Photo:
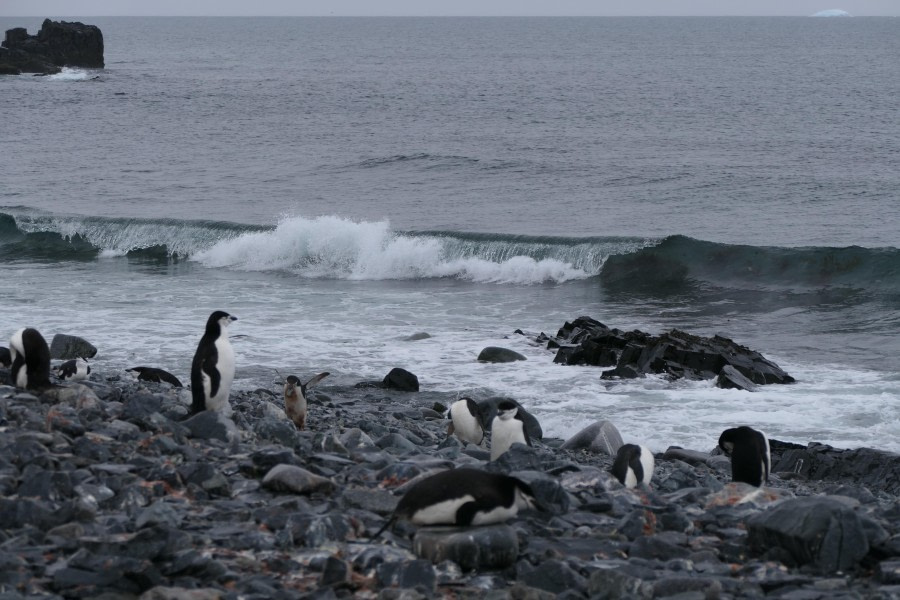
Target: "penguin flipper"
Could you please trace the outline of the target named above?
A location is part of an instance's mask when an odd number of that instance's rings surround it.
[[[397,515],[392,515],[378,531],[373,535],[369,539],[370,542],[375,540],[377,538],[387,529],[397,521]]]

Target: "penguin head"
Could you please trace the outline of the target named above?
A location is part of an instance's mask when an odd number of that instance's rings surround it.
[[[537,499],[531,487],[526,483],[513,477],[515,486],[515,506],[517,510],[534,510],[543,512],[547,510]]]
[[[285,394],[294,393],[298,388],[302,388],[301,381],[296,376],[290,375],[285,379],[284,388]]]
[[[518,411],[518,406],[513,402],[509,400],[504,400],[497,405],[497,417],[504,421],[506,421],[515,418]]]
[[[206,325],[207,329],[217,326],[223,330],[234,321],[238,320],[237,318],[224,311],[216,310],[209,317]]]

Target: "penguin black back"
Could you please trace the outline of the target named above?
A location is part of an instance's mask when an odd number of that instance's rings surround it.
[[[631,488],[641,483],[649,484],[652,476],[654,465],[654,459],[652,453],[645,447],[635,444],[624,444],[619,449],[610,471],[624,486]]]
[[[10,341],[10,353],[11,357],[10,378],[12,385],[19,387],[38,390],[51,387],[49,379],[50,371],[50,352],[47,344],[40,332],[33,328],[25,328],[15,332]]]
[[[535,507],[534,493],[526,483],[514,477],[465,467],[461,467],[441,472],[426,478],[412,486],[400,500],[391,518],[371,539],[375,538],[400,517],[418,525],[448,525],[465,526],[499,522],[516,514],[520,508]]]
[[[222,329],[237,318],[225,312],[216,310],[208,317],[205,328],[192,361],[191,372],[191,380],[192,402],[191,413],[195,414],[214,407],[207,405],[212,402],[219,404],[227,404],[227,399],[234,373],[234,355],[227,337],[227,332]]]
[[[731,457],[733,481],[747,483],[758,487],[767,482],[771,466],[770,461],[770,450],[767,436],[762,432],[746,426],[742,426],[735,428],[727,429],[721,434],[718,444],[725,454]]]
[[[150,367],[139,366],[127,369],[127,371],[136,373],[138,380],[153,382],[164,382],[169,383],[175,387],[183,387],[181,381],[171,373],[161,369]]]

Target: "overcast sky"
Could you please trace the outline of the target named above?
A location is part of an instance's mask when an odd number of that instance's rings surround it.
[[[900,0],[250,0],[0,0],[0,16],[27,16],[50,17],[146,15],[163,16],[328,16],[497,16],[501,15],[528,16],[667,16],[674,15],[697,16],[804,16],[828,9],[842,9],[856,16],[900,16]]]

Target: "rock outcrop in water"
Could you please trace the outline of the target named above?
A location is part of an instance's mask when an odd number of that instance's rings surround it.
[[[653,373],[666,375],[673,379],[717,379],[717,386],[751,390],[755,385],[794,382],[794,378],[758,353],[720,336],[709,338],[697,336],[676,330],[654,336],[637,330],[627,332],[611,328],[589,317],[579,317],[570,323],[566,322],[554,338],[541,334],[537,341],[557,350],[554,362],[570,365],[589,365],[615,368],[602,372],[602,377],[634,378]]]
[[[66,384],[37,395],[0,384],[0,596],[7,598],[244,598],[248,599],[369,597],[374,598],[723,598],[896,598],[900,593],[900,517],[896,455],[872,450],[841,451],[815,444],[803,446],[772,441],[773,474],[766,488],[731,482],[729,459],[709,452],[673,448],[657,455],[651,490],[625,489],[608,471],[613,459],[608,444],[594,444],[600,433],[607,442],[621,439],[610,420],[588,428],[569,443],[547,438],[530,447],[518,444],[493,463],[487,450],[448,438],[442,409],[456,398],[455,392],[400,392],[386,388],[322,385],[310,399],[309,427],[301,432],[285,416],[280,397],[264,389],[232,393],[233,418],[203,412],[185,421],[191,402],[190,392],[167,384],[133,381],[122,371],[94,372],[85,383]],[[438,470],[463,466],[511,474],[528,483],[547,512],[523,512],[507,523],[466,529],[418,528],[401,522],[371,541],[411,484]],[[720,432],[710,432],[711,448]]]
[[[102,33],[98,27],[77,22],[53,21],[45,19],[39,32],[34,36],[29,35],[25,28],[15,28],[6,31],[5,39],[0,46],[0,74],[38,73],[47,74],[57,73],[65,66],[89,68],[104,68],[104,47]]]

